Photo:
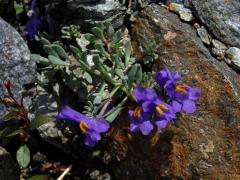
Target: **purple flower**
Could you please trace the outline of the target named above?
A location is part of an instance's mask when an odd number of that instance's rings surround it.
[[[151,105],[150,105],[154,112],[156,116],[156,122],[155,122],[157,126],[159,129],[164,128],[165,128],[168,122],[172,120],[176,117],[174,112],[171,106],[164,102],[159,98],[158,98],[156,99],[155,99]]]
[[[79,126],[82,132],[82,133],[86,134],[86,138],[85,139],[84,144],[91,147],[95,146],[96,142],[100,140],[101,138],[100,132],[101,133],[105,132],[109,129],[109,125],[103,118],[97,119],[95,119],[91,117],[84,115],[78,112],[66,105],[62,107],[57,117],[57,119],[66,119],[80,123],[79,124]]]
[[[161,85],[162,85],[168,96],[172,99],[171,106],[172,106],[175,113],[180,111],[182,110],[188,113],[192,113],[196,111],[196,108],[195,101],[199,98],[200,94],[200,89],[198,88],[193,88],[185,84],[179,84],[179,80],[181,79],[180,75],[176,72],[172,73],[166,68],[164,68],[164,69],[158,72],[155,77],[157,82]]]
[[[195,102],[200,96],[201,93],[199,88],[194,88],[189,86],[185,84],[178,84],[180,85],[176,85],[174,93],[173,102],[172,100],[171,104],[174,110],[174,112],[179,112],[182,110],[186,112],[187,113],[193,113],[196,111],[196,107]]]
[[[45,18],[42,16],[37,15],[36,11],[35,13],[36,6],[35,8],[36,4],[36,0],[33,0],[31,4],[30,11],[28,13],[29,19],[26,25],[26,37],[30,40],[35,40],[35,36],[37,33],[38,32],[43,30],[45,22]]]
[[[171,73],[168,68],[163,68],[162,70],[157,72],[155,76],[156,82],[160,84],[166,91],[169,96],[172,97],[173,95],[173,91],[171,90],[174,90],[177,82],[181,79],[181,77],[178,72],[175,72]]]
[[[142,104],[147,101],[151,101],[156,98],[157,98],[157,95],[155,91],[151,88],[140,87],[135,89],[134,88],[133,94],[136,99],[137,103]]]
[[[138,104],[138,106],[133,110],[129,110],[128,115],[129,115],[130,123],[130,129],[132,132],[136,132],[139,130],[141,131],[143,135],[147,135],[152,131],[153,127],[153,126],[151,122],[151,113],[149,107],[148,109],[148,104],[150,104],[151,103],[153,99],[157,98],[157,95],[154,90],[150,88],[140,87],[135,89],[134,88],[133,94]]]
[[[147,135],[152,131],[153,127],[153,126],[150,120],[150,113],[148,112],[144,112],[144,110],[139,106],[138,106],[133,110],[129,110],[128,115],[129,115],[130,123],[130,130],[133,132],[137,132],[139,129],[143,135]]]

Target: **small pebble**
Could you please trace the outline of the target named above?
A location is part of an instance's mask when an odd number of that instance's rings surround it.
[[[197,32],[203,43],[208,44],[206,45],[210,45],[211,41],[210,40],[211,38],[204,26],[202,26],[200,27],[197,23],[195,26],[197,30]]]
[[[240,70],[240,49],[236,47],[230,47],[226,52],[227,59],[228,58],[231,62],[231,63],[236,70]]]
[[[213,56],[214,54],[217,58],[217,59],[221,60],[224,59],[225,53],[227,49],[227,46],[221,42],[215,39],[213,39],[212,42],[211,41],[213,48],[212,46],[212,50]]]

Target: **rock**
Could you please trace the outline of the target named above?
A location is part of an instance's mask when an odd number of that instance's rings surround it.
[[[180,19],[182,19],[184,21],[189,22],[193,20],[193,18],[192,11],[190,9],[186,8],[181,4],[174,3],[170,3],[169,5],[168,3],[169,10],[172,11],[177,12],[175,13],[179,14]]]
[[[47,10],[48,16],[48,21],[50,21],[50,30],[54,32],[55,31],[60,29],[56,29],[63,26],[72,24],[76,25],[80,25],[82,31],[88,30],[93,26],[100,22],[111,21],[114,27],[116,28],[120,27],[123,23],[126,8],[117,0],[99,0],[95,2],[91,2],[66,0],[52,0],[48,6]]]
[[[196,29],[199,36],[203,42],[204,43],[208,45],[210,45],[211,41],[210,40],[211,38],[204,26],[201,26],[201,27],[195,23],[194,25]]]
[[[1,179],[4,180],[18,180],[20,177],[20,173],[18,165],[15,162],[12,158],[11,156],[4,148],[0,147],[0,171]]]
[[[230,61],[230,65],[231,63],[236,70],[240,70],[240,49],[235,47],[230,47],[226,52],[227,57]]]
[[[175,122],[176,126],[171,122],[164,130],[155,132],[150,136],[144,136],[140,134],[133,134],[131,139],[128,134],[120,134],[120,139],[115,140],[119,145],[118,150],[110,150],[115,147],[109,144],[109,153],[112,158],[110,165],[111,171],[116,179],[136,179],[140,180],[153,179],[239,179],[240,159],[240,131],[239,127],[240,107],[239,103],[240,93],[240,79],[239,75],[226,65],[223,61],[219,61],[212,57],[208,49],[203,44],[191,25],[181,22],[176,15],[157,5],[151,3],[140,15],[137,19],[132,28],[133,49],[138,53],[137,48],[143,39],[158,36],[160,40],[158,51],[159,55],[159,59],[155,63],[153,69],[156,71],[165,66],[169,67],[172,71],[176,70],[182,74],[183,81],[192,86],[201,88],[202,95],[197,103],[197,111],[192,115],[181,113]],[[114,122],[115,128],[125,127],[130,124],[126,112],[123,112],[119,119]],[[170,40],[165,40],[163,36],[170,31],[178,35],[174,38]],[[123,148],[127,152],[125,156],[116,159],[116,153],[121,153]],[[121,142],[120,140],[125,138],[126,141]]]
[[[98,180],[110,180],[112,179],[109,173],[105,173],[101,172],[98,170],[93,170],[89,172],[88,173],[87,171],[85,176],[88,177],[85,179]]]
[[[227,51],[227,46],[221,42],[217,40],[213,39],[212,42],[211,41],[213,48],[212,46],[212,51],[213,55],[214,55],[218,58],[216,59],[220,59],[220,60],[224,58],[225,54],[226,49]]]
[[[183,21],[189,22],[193,20],[193,16],[191,10],[186,8],[183,8],[183,9],[179,11],[180,19],[185,20]]]
[[[19,98],[21,94],[24,90],[24,85],[30,84],[34,82],[36,78],[36,64],[32,61],[30,61],[30,52],[27,46],[24,41],[15,29],[3,20],[0,17],[0,96],[7,95],[5,88],[3,86],[2,82],[7,79],[11,80],[13,87],[12,89],[14,94]],[[27,108],[31,103],[30,97],[24,97],[24,103]],[[0,118],[6,113],[5,109],[0,103]]]
[[[193,8],[194,8],[196,13],[196,17],[200,19],[202,22],[207,28],[210,31],[221,41],[229,45],[234,46],[240,48],[240,1],[228,0],[230,1],[220,0],[192,0]]]

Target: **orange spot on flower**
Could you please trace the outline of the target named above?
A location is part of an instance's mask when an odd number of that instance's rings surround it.
[[[90,127],[86,122],[82,121],[81,121],[79,125],[80,128],[83,133],[85,134],[87,129]]]
[[[135,108],[133,112],[133,116],[139,118],[140,118],[141,112],[141,108],[139,106]]]
[[[181,92],[186,94],[187,92],[187,90],[188,86],[184,85],[177,85],[176,87],[176,91]]]
[[[155,108],[157,112],[161,115],[165,114],[164,113],[163,110],[168,110],[168,107],[164,105],[159,103],[156,107],[157,108]]]

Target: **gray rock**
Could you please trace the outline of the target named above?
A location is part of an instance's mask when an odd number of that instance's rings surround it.
[[[14,28],[10,25],[0,18],[0,90],[1,96],[7,95],[5,88],[3,86],[2,82],[7,79],[11,80],[13,86],[12,90],[16,97],[21,97],[20,96],[24,89],[23,86],[34,82],[36,77],[36,64],[32,61],[30,61],[30,52],[25,42]],[[4,107],[0,104],[0,118],[6,113]],[[27,108],[31,103],[31,99],[28,97],[26,97],[24,102]]]
[[[11,156],[4,148],[0,147],[0,178],[2,180],[18,180],[20,177],[19,167],[18,166],[14,161]]]
[[[236,70],[240,70],[240,49],[235,47],[230,47],[226,52],[227,57],[230,61],[233,66]]]
[[[203,42],[204,43],[208,45],[210,45],[211,41],[210,40],[211,38],[204,26],[199,27],[201,26],[195,24],[196,29],[199,36]]]
[[[187,8],[183,8],[183,9],[179,11],[179,13],[180,19],[185,20],[183,21],[189,22],[193,20],[192,10],[191,12],[191,10]]]
[[[238,0],[224,1],[226,0],[192,0],[192,3],[194,8],[196,12],[196,15],[204,24],[218,39],[227,44],[240,48],[240,1]]]
[[[86,173],[86,176],[90,177],[89,178],[89,179],[94,180],[110,180],[112,179],[110,175],[110,174],[105,172],[105,173],[100,171],[100,170],[95,169],[95,170],[90,171],[89,169]]]
[[[211,41],[213,48],[212,46],[212,51],[213,55],[214,55],[218,58],[216,59],[220,59],[220,60],[224,58],[225,54],[226,49],[227,51],[227,46],[221,42],[215,39],[213,39],[212,42]]]
[[[51,28],[50,26],[51,31],[59,31],[59,27],[72,24],[79,25],[83,31],[89,30],[90,28],[98,23],[107,21],[111,21],[115,28],[120,27],[123,23],[126,8],[117,0],[102,0],[95,2],[85,2],[77,0],[74,1],[70,0],[52,0],[49,5],[47,9],[48,17],[48,21],[50,21]]]

